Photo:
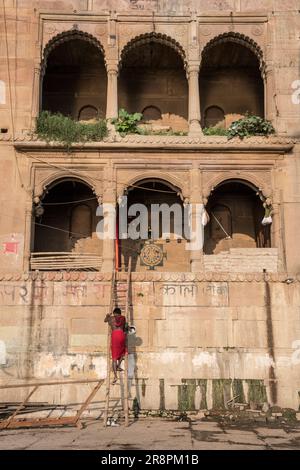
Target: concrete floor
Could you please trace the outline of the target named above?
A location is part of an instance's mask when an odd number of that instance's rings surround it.
[[[103,428],[102,422],[96,421],[85,421],[83,429],[72,428],[0,430],[0,450],[15,450],[59,449],[72,450],[97,449],[106,450],[133,450],[137,449],[150,450],[189,450],[271,450],[300,449],[300,425],[266,425],[258,423],[222,424],[212,420],[206,421],[178,422],[160,418],[145,418],[133,423],[127,428],[123,426]]]

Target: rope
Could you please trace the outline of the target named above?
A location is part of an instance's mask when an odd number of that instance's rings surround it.
[[[211,212],[211,213],[214,218],[225,234],[228,239],[229,239],[233,238],[227,233],[225,229],[221,223],[217,218],[213,212]]]

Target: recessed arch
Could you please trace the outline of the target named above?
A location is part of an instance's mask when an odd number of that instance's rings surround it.
[[[55,113],[60,113],[73,119],[77,120],[80,114],[80,110],[92,104],[97,109],[103,111],[103,115],[106,115],[107,90],[107,74],[104,49],[99,41],[91,35],[78,30],[72,30],[61,33],[50,40],[44,50],[42,65],[41,82],[41,96],[40,105],[41,109]]]
[[[34,211],[34,234],[33,241],[32,266],[45,270],[76,269],[89,269],[98,270],[101,265],[102,241],[97,238],[97,225],[100,219],[97,214],[98,200],[91,186],[80,178],[66,176],[49,181],[39,202]]]
[[[35,187],[34,193],[34,197],[37,197],[41,199],[52,189],[59,184],[63,182],[72,181],[78,182],[84,184],[91,189],[92,192],[98,197],[100,196],[96,188],[94,181],[90,177],[83,175],[85,176],[77,175],[79,176],[74,176],[70,173],[66,171],[61,170],[49,175],[45,178],[40,180],[38,184]]]
[[[171,191],[178,193],[183,200],[186,196],[185,193],[186,189],[183,187],[182,182],[176,177],[167,173],[161,172],[151,172],[151,174],[147,173],[143,173],[136,175],[129,180],[122,188],[121,192],[123,193],[129,191],[138,185],[143,186],[143,184],[141,183],[158,182],[164,184],[169,187]]]
[[[246,248],[267,248],[271,246],[270,226],[265,226],[261,223],[263,219],[265,210],[263,205],[264,199],[258,187],[252,182],[245,179],[238,178],[222,179],[212,190],[209,196],[206,208],[210,216],[210,221],[205,230],[205,235],[204,252],[207,254],[216,254],[226,252],[233,248],[243,249]]]
[[[261,192],[265,198],[271,197],[272,192],[271,188],[267,187],[265,182],[256,175],[248,173],[246,174],[238,174],[235,172],[226,172],[218,175],[209,181],[206,185],[204,191],[204,197],[208,198],[211,193],[217,188],[230,182],[239,182],[247,186],[257,192]]]
[[[143,120],[145,121],[158,120],[162,118],[162,114],[161,111],[158,106],[154,106],[150,105],[148,106],[147,106],[142,110]]]
[[[81,120],[85,121],[86,120],[97,119],[99,115],[99,111],[95,106],[91,105],[84,105],[79,111],[78,115],[78,119],[79,121]],[[103,117],[105,116],[100,116]]]
[[[104,62],[106,63],[106,59],[105,52],[104,48],[100,41],[92,35],[86,32],[77,29],[73,29],[62,32],[51,38],[45,46],[43,51],[42,64],[42,73],[44,73],[48,58],[51,53],[55,48],[64,43],[75,39],[79,39],[88,42],[94,46],[100,51],[104,58]]]
[[[186,55],[180,44],[168,36],[155,32],[144,34],[132,39],[124,48],[121,53],[119,66],[120,70],[119,77],[119,108],[124,108],[130,113],[138,112],[150,106],[159,108],[161,112],[161,118],[158,123],[148,122],[146,125],[155,130],[188,132],[188,82],[185,68],[186,64]]]
[[[155,269],[162,271],[187,271],[189,267],[189,256],[185,247],[187,234],[185,225],[186,215],[181,193],[179,187],[160,177],[151,177],[135,178],[133,185],[127,191],[126,208],[124,213],[125,201],[120,201],[119,210],[123,217],[127,216],[127,235],[124,237],[124,217],[122,221],[122,228],[119,243],[121,266],[127,268],[130,257],[133,271],[143,271],[147,269],[147,264],[140,255],[146,247],[154,243],[166,254]]]
[[[205,109],[204,118],[204,126],[207,127],[212,127],[218,125],[218,126],[222,126],[224,125],[224,121],[225,115],[224,111],[220,106],[213,105],[209,106]]]
[[[228,42],[239,44],[251,50],[257,58],[259,62],[262,76],[264,76],[266,65],[264,59],[263,52],[260,46],[252,39],[250,37],[238,32],[227,32],[219,35],[211,39],[204,47],[201,54],[202,60],[204,59],[206,55],[210,52],[211,48],[223,43]]]
[[[161,33],[152,32],[148,33],[142,34],[133,38],[125,45],[121,51],[120,56],[120,67],[122,67],[124,61],[129,52],[134,49],[143,45],[149,44],[150,42],[154,42],[168,46],[175,50],[182,60],[185,68],[186,64],[186,54],[184,48],[176,40],[169,36]]]
[[[248,114],[258,116],[262,118],[265,116],[265,66],[262,49],[252,40],[248,37],[242,34],[233,32],[228,32],[217,36],[207,43],[202,52],[199,79],[200,97],[202,124],[205,127],[205,111],[213,106],[221,108],[224,112],[224,127],[228,128],[232,123]]]

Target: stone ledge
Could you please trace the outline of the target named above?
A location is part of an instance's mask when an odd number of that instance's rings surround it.
[[[225,282],[284,282],[288,279],[292,279],[296,283],[300,282],[300,273],[292,274],[282,272],[278,273],[265,273],[250,272],[246,273],[212,272],[201,272],[197,273],[185,272],[133,272],[131,278],[133,282]],[[77,282],[110,282],[112,278],[112,273],[105,273],[71,272],[48,272],[13,273],[0,273],[0,282],[30,282],[34,281]],[[126,282],[127,278],[127,274],[122,272],[117,274],[117,280]]]
[[[177,149],[180,148],[189,150],[196,149],[200,150],[219,151],[220,149],[230,151],[234,150],[243,151],[254,150],[268,152],[277,152],[282,153],[290,151],[296,143],[300,143],[300,139],[296,139],[281,137],[265,137],[255,136],[243,139],[235,138],[228,141],[226,137],[220,136],[201,136],[197,137],[185,136],[150,136],[130,135],[123,138],[116,136],[107,137],[102,142],[91,142],[83,144],[79,143],[74,144],[70,147],[75,151],[94,151],[97,149],[107,150],[126,149],[130,148],[135,149],[141,148],[142,149],[148,148],[152,150],[156,150],[160,149],[165,151],[173,148]],[[10,135],[4,135],[0,140],[13,143],[16,149],[26,151],[30,150],[35,151],[48,149],[49,151],[58,150],[65,150],[64,145],[57,142],[47,142],[39,140],[37,136],[25,135],[18,135],[13,142]]]

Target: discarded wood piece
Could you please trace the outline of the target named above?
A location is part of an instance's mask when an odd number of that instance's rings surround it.
[[[18,388],[29,388],[33,387],[22,402],[18,404],[18,405],[11,416],[4,420],[0,421],[0,429],[26,428],[28,427],[75,426],[81,428],[81,424],[80,419],[85,411],[104,382],[102,378],[101,380],[83,380],[73,381],[39,382],[34,383],[0,386],[0,390]],[[77,412],[74,416],[68,417],[61,417],[55,418],[51,417],[45,418],[16,419],[17,414],[24,409],[28,403],[29,400],[39,387],[44,386],[55,385],[78,384],[82,384],[85,383],[97,383]]]

